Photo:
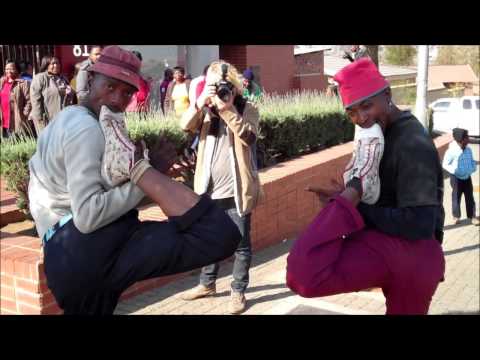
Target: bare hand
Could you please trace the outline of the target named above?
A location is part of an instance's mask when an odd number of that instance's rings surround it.
[[[164,138],[160,138],[149,152],[150,164],[157,170],[162,173],[166,174],[168,171],[176,161],[177,155],[175,147],[171,142]]]
[[[144,158],[144,152],[146,148],[146,145],[144,141],[142,140],[140,140],[135,142],[134,163],[135,164],[139,161]]]
[[[338,182],[337,180],[331,178],[330,182],[331,188],[328,188],[328,189],[324,187],[316,186],[311,185],[306,187],[305,190],[306,191],[312,192],[316,194],[321,202],[325,202],[332,198],[341,193],[344,189],[343,185]]]
[[[219,111],[220,111],[232,108],[233,106],[234,94],[233,94],[228,98],[230,99],[226,102],[223,101],[217,96],[214,97],[214,102],[218,110]]]
[[[203,108],[205,105],[209,105],[211,103],[211,99],[216,96],[216,89],[215,85],[206,85],[203,90],[201,94],[197,100],[196,104],[199,109]]]

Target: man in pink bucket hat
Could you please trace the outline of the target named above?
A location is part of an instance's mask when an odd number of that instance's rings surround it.
[[[443,192],[443,178],[438,154],[432,140],[418,120],[409,112],[400,111],[393,103],[390,86],[370,59],[363,58],[347,66],[338,72],[335,77],[345,109],[354,124],[359,127],[355,141],[354,156],[344,175],[345,187],[338,192],[327,191],[312,186],[309,190],[317,193],[326,205],[294,244],[287,259],[287,272],[286,279],[288,287],[303,297],[319,297],[362,290],[377,287],[381,288],[386,298],[386,314],[427,314],[432,297],[444,274],[445,264],[442,248],[444,213],[442,204]]]
[[[100,59],[90,68],[88,96],[82,104],[65,108],[45,129],[39,137],[36,151],[29,163],[30,171],[29,195],[31,212],[43,244],[45,272],[48,286],[65,314],[112,314],[123,291],[138,281],[192,270],[230,257],[237,248],[241,235],[232,220],[206,195],[199,196],[185,186],[164,175],[173,163],[176,154],[160,140],[148,157],[142,144],[132,144],[126,132],[123,114],[133,95],[139,88],[140,60],[132,53],[117,46],[109,46],[103,50]],[[146,195],[161,207],[170,221],[139,221],[136,207]]]

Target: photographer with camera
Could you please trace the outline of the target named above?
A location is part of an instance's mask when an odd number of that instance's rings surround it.
[[[239,75],[235,67],[223,61],[216,61],[209,65],[206,77],[206,85],[202,93],[183,115],[181,119],[181,126],[185,131],[194,132],[200,129],[197,160],[194,182],[194,189],[197,194],[209,194],[215,203],[225,211],[237,226],[242,235],[242,239],[235,253],[231,299],[229,311],[232,315],[243,312],[246,306],[245,291],[248,285],[251,256],[250,226],[251,212],[259,201],[261,190],[256,164],[256,154],[255,149],[258,131],[259,115],[257,108],[241,95],[243,90]],[[216,263],[202,268],[199,285],[184,294],[183,300],[192,300],[215,294],[216,290],[215,284],[220,266]]]

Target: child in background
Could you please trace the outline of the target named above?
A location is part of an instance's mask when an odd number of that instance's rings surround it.
[[[473,189],[471,176],[476,170],[476,163],[473,158],[472,150],[468,146],[469,139],[467,130],[456,127],[453,131],[453,136],[455,141],[451,142],[443,160],[443,167],[450,175],[450,181],[452,188],[452,211],[454,219],[454,224],[459,224],[461,215],[460,207],[462,194],[464,194],[466,204],[467,216],[473,224],[478,226],[480,223],[479,219],[475,216],[476,209],[473,194]]]

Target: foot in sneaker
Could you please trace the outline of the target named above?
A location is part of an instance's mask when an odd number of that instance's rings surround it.
[[[345,170],[343,177],[345,185],[355,177],[360,180],[362,187],[362,196],[361,201],[367,204],[374,204],[378,201],[380,194],[380,187],[379,168],[384,149],[384,136],[380,126],[376,123],[369,128],[364,128],[358,127],[355,137],[354,144],[354,151],[351,159]]]
[[[229,306],[228,308],[228,312],[233,315],[242,313],[245,310],[246,306],[246,300],[245,296],[243,292],[240,292],[232,291],[231,294]]]
[[[188,301],[197,299],[216,294],[216,286],[214,285],[208,287],[203,285],[204,284],[200,284],[185,293],[181,296],[181,299]]]
[[[112,187],[129,180],[130,172],[134,164],[135,145],[131,141],[128,136],[123,113],[114,113],[106,106],[102,106],[99,117],[99,122],[105,138],[105,150],[102,162],[102,175]]]

